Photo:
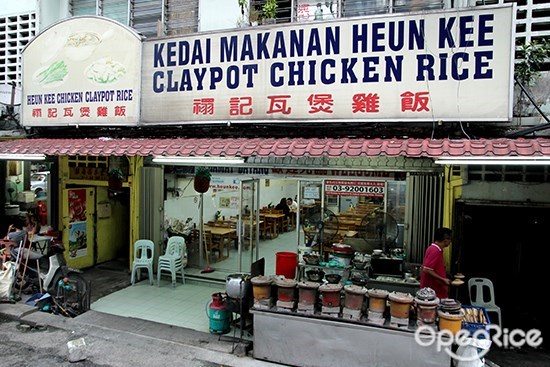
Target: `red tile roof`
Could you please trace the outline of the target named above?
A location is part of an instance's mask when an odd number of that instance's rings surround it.
[[[456,140],[442,139],[438,140],[424,139],[324,139],[314,138],[306,139],[276,138],[236,138],[193,139],[187,138],[163,139],[111,139],[107,138],[91,139],[41,139],[19,139],[0,141],[0,154],[43,154],[53,156],[61,155],[138,156],[186,156],[295,157],[307,156],[314,157],[364,157],[387,156],[425,157],[460,156],[512,156],[533,157],[550,156],[550,138],[522,139],[504,139]]]

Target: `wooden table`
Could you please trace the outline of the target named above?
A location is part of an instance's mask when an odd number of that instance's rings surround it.
[[[275,229],[274,233],[274,237],[278,237],[278,229],[281,228],[281,232],[283,230],[282,225],[283,227],[283,219],[285,216],[285,214],[269,213],[260,213],[260,217],[263,217],[268,223],[272,223],[273,224]]]
[[[323,237],[326,238],[327,236],[332,237],[334,237],[333,240],[337,240],[344,237],[348,237],[352,238],[357,236],[358,232],[359,231],[347,230],[340,230],[336,231],[332,229],[324,229],[323,232]],[[317,230],[313,230],[309,231],[308,230],[304,230],[307,237],[311,237],[311,234],[313,234],[317,232]]]
[[[225,242],[224,239],[227,239],[227,246],[230,246],[231,241],[232,237],[232,234],[236,234],[236,229],[227,227],[223,227],[213,226],[204,225],[204,231],[210,231],[213,237],[220,237],[220,255],[219,260],[222,260],[228,257],[223,255],[223,251],[225,246]],[[229,253],[229,247],[227,252]]]

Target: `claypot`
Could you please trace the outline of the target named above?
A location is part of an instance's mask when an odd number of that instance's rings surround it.
[[[195,176],[194,179],[194,188],[196,192],[201,193],[206,193],[208,190],[210,186],[210,179],[205,177],[199,177]]]
[[[448,330],[455,335],[462,329],[462,322],[464,318],[464,311],[460,309],[460,312],[456,313],[449,313],[444,311],[438,310],[439,322],[439,330]]]

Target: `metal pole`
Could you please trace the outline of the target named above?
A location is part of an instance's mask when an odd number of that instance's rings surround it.
[[[203,230],[204,232],[203,225],[203,193],[200,193],[200,199],[199,203],[200,209],[200,215],[199,236],[199,263],[202,268],[204,265],[204,257],[203,250],[204,252]]]

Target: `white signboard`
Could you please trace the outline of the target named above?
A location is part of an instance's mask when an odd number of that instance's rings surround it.
[[[503,5],[417,13],[403,13],[363,18],[350,18],[296,23],[274,27],[252,27],[231,32],[202,34],[177,38],[148,40],[144,42],[142,84],[142,122],[152,124],[255,122],[292,122],[296,124],[313,122],[362,121],[415,122],[441,120],[446,121],[508,121],[511,117],[512,73],[513,69],[514,9],[512,5]]]
[[[141,39],[136,33],[118,23],[106,18],[92,17],[73,17],[52,26],[33,39],[23,51],[23,82],[22,125],[27,126],[95,125],[136,125],[139,120],[139,94],[141,62]]]
[[[338,196],[355,196],[378,197],[383,198],[385,193],[385,182],[381,181],[349,181],[327,180],[325,183],[325,192],[327,195]]]

